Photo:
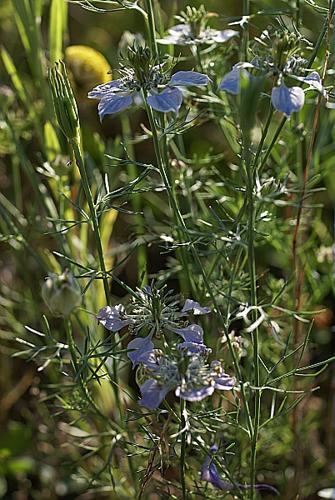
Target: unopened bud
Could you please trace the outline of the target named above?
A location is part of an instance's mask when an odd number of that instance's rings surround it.
[[[73,310],[81,305],[82,299],[81,289],[80,287],[69,270],[65,270],[61,275],[51,274],[46,280],[42,288],[42,295],[43,299],[51,311],[56,316],[60,316],[67,317]]]
[[[77,104],[69,81],[64,63],[61,61],[49,70],[49,80],[52,93],[54,107],[59,125],[65,136],[70,140],[77,138],[79,133],[79,120]]]

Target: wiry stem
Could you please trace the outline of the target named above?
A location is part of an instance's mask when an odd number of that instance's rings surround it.
[[[153,55],[157,58],[158,58],[158,47],[156,39],[156,33],[155,20],[153,4],[152,0],[145,0],[147,13],[148,15],[148,32],[150,40],[150,47]]]
[[[80,173],[85,194],[89,209],[92,222],[98,256],[103,282],[105,295],[107,304],[110,304],[110,299],[111,299],[105,263],[104,258],[99,225],[97,214],[93,199],[85,163],[82,154],[80,146],[80,138],[71,140],[71,144]],[[118,389],[118,371],[116,359],[113,356],[113,373],[114,379],[113,390],[120,418],[122,413],[121,408],[121,404]]]
[[[252,314],[252,320],[254,323],[257,319],[256,306],[257,308],[257,281],[255,261],[255,244],[254,240],[255,230],[255,214],[254,191],[254,174],[252,166],[250,151],[250,143],[249,139],[244,139],[243,152],[246,177],[246,186],[248,205],[248,262],[250,286],[250,306],[253,307]],[[251,439],[251,457],[250,480],[251,485],[250,494],[250,498],[254,499],[254,487],[256,483],[256,469],[257,447],[260,419],[260,414],[261,392],[256,390],[254,405],[253,431]],[[253,356],[254,382],[257,388],[260,386],[259,344],[258,333],[258,327],[252,333]]]
[[[182,496],[183,500],[187,500],[187,494],[185,476],[186,449],[186,422],[185,417],[186,405],[186,401],[181,399],[180,405],[181,433],[182,431],[181,438],[181,445],[180,468],[180,478],[182,490]]]
[[[90,186],[87,172],[85,164],[83,159],[81,150],[80,145],[80,139],[75,139],[71,141],[71,143],[75,157],[76,162],[79,169],[82,181],[83,188],[85,193],[86,200],[88,204],[91,218],[92,222],[99,262],[102,275],[103,282],[105,295],[107,303],[110,304],[110,293],[105,264],[101,239],[99,224],[97,215]]]
[[[137,264],[138,284],[139,286],[147,284],[147,252],[143,241],[138,243],[137,256]],[[138,195],[134,194],[132,198],[132,205],[135,212],[134,219],[135,217],[135,227],[138,240],[142,239],[145,232],[144,221],[141,213],[142,205],[141,200]],[[125,146],[127,153],[133,161],[135,159],[135,155],[133,146],[131,142],[131,130],[129,117],[126,115],[121,115],[121,122]],[[138,170],[135,162],[128,165],[128,170],[129,174],[132,178],[136,178],[138,174]]]
[[[248,55],[249,35],[249,20],[248,20],[243,32],[242,45],[241,47],[242,51],[242,56],[245,61],[248,61]],[[243,17],[249,17],[250,15],[250,0],[243,0]]]

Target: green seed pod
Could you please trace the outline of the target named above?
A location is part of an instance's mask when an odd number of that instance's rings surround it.
[[[49,80],[52,93],[54,107],[59,125],[64,134],[69,140],[76,139],[79,134],[79,120],[77,104],[69,81],[64,63],[61,61],[49,70]]]
[[[55,316],[67,317],[73,310],[81,305],[82,299],[81,289],[77,282],[69,270],[65,270],[61,275],[51,274],[46,280],[42,288],[42,296],[44,301]]]

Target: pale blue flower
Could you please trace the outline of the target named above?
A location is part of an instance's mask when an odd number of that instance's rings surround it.
[[[203,330],[200,325],[195,324],[191,324],[183,328],[177,328],[173,331],[183,338],[184,342],[179,343],[177,346],[178,349],[185,352],[190,355],[197,353],[203,355],[208,354],[212,351],[204,343],[204,338]],[[194,304],[187,304],[191,307],[192,311],[195,303],[198,305],[194,307],[201,307],[196,301]],[[191,303],[195,302],[189,299]],[[203,309],[208,309],[206,308],[200,308]],[[185,305],[183,309],[185,309]]]
[[[292,113],[299,111],[303,107],[305,99],[305,95],[303,89],[297,86],[289,87],[282,83],[281,85],[273,88],[271,95],[271,101],[274,108],[283,113],[288,119]]]
[[[209,79],[207,75],[193,71],[178,71],[166,82],[164,82],[164,75],[160,73],[160,67],[157,65],[150,82],[141,83],[136,79],[135,72],[128,70],[127,75],[121,79],[112,81],[98,86],[88,93],[89,98],[100,100],[98,107],[100,119],[109,114],[115,114],[125,110],[134,105],[143,105],[142,91],[144,88],[147,95],[146,100],[149,105],[156,110],[164,113],[171,112],[178,113],[183,100],[183,94],[179,87],[186,87],[191,86],[200,87],[209,84]]]
[[[204,314],[209,314],[210,308],[201,306],[198,302],[187,298],[181,311],[180,309],[178,297],[174,296],[170,291],[166,291],[165,287],[159,288],[146,286],[142,289],[138,289],[135,296],[126,308],[120,304],[113,306],[107,306],[101,309],[97,316],[98,321],[109,331],[116,332],[127,326],[132,334],[137,335],[143,331],[152,332],[153,336],[161,331],[174,332],[179,334],[183,333],[175,330],[181,327],[185,327],[185,317],[192,313],[196,316]],[[193,337],[198,325],[190,325],[186,328],[193,330]],[[193,342],[195,340],[188,337],[188,340]],[[203,331],[200,335],[203,340]]]
[[[295,74],[300,68],[304,60],[291,57],[279,74],[276,85],[273,88],[271,94],[271,101],[274,108],[283,113],[288,119],[293,112],[297,112],[303,107],[305,100],[305,91],[300,87],[296,86],[288,87],[284,82],[288,77],[299,81],[304,84],[309,85],[309,88],[316,90],[325,96],[325,91],[319,74],[315,70],[306,76],[300,76]],[[241,74],[248,78],[254,78],[246,68],[264,72],[267,71],[267,76],[271,76],[277,71],[273,64],[267,61],[262,65],[261,59],[256,59],[250,63],[241,62],[235,65],[223,78],[220,84],[219,89],[234,95],[238,95],[240,88]]]
[[[207,307],[203,307],[197,302],[191,299],[186,299],[186,300],[181,312],[186,313],[193,312],[194,315],[198,315],[209,314],[211,310]]]
[[[219,361],[213,361],[209,366],[206,362],[205,356],[189,354],[181,357],[172,355],[168,356],[152,351],[142,363],[150,377],[140,386],[141,396],[140,404],[150,409],[156,409],[163,400],[168,392],[174,390],[176,396],[184,400],[192,402],[200,401],[205,398],[212,395],[216,389],[221,390],[232,390],[235,384],[234,380],[228,375],[224,371]]]
[[[247,77],[251,76],[249,72],[248,72],[246,68],[251,68],[254,66],[249,63],[238,63],[233,66],[232,70],[225,75],[219,86],[219,90],[225,91],[236,96],[239,92],[240,87],[241,73]]]
[[[224,43],[233,38],[239,36],[239,32],[231,29],[222,30],[218,30],[208,27],[204,27],[197,33],[193,32],[191,24],[186,23],[176,25],[168,29],[168,34],[164,38],[156,40],[161,44],[170,45],[190,46],[195,45]]]
[[[102,324],[106,329],[111,331],[115,333],[119,331],[130,324],[131,320],[127,317],[124,306],[120,304],[113,307],[107,306],[101,309],[97,315],[98,322]]]
[[[150,335],[144,338],[138,337],[129,342],[127,346],[127,353],[128,357],[132,362],[132,367],[135,368],[138,364],[143,363],[149,363],[149,353],[153,351],[154,345],[151,339]]]

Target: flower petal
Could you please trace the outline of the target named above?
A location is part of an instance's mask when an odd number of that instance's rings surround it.
[[[225,481],[221,478],[217,468],[211,456],[207,456],[204,461],[201,470],[201,480],[206,481],[210,483],[216,488],[224,491],[245,490],[250,490],[252,486],[235,483],[235,484]],[[278,491],[273,486],[266,484],[261,483],[254,486],[255,489],[261,491],[261,490],[266,491],[278,495]]]
[[[213,38],[214,41],[218,43],[223,43],[236,36],[239,36],[239,32],[234,30],[229,29],[221,31],[217,30],[216,29],[212,38]]]
[[[111,93],[106,96],[99,101],[98,110],[101,121],[105,115],[118,113],[130,107],[133,103],[133,99],[132,95],[120,95]]]
[[[310,74],[300,80],[302,81],[315,89],[321,93],[324,93],[324,87],[323,87],[321,78],[318,72],[314,71],[310,73]]]
[[[210,309],[207,307],[203,307],[197,302],[191,299],[186,299],[185,303],[181,312],[186,313],[192,311],[194,315],[210,314]]]
[[[178,350],[186,351],[188,355],[197,354],[206,355],[210,354],[211,350],[210,348],[209,348],[204,344],[196,342],[182,342],[177,345]]]
[[[215,487],[219,489],[228,491],[233,489],[233,484],[226,482],[221,479],[218,471],[216,466],[213,461],[213,459],[209,456],[207,456],[202,466],[201,473],[201,480],[206,481],[210,483]]]
[[[169,387],[159,385],[157,381],[153,379],[148,379],[145,383],[141,385],[140,389],[142,396],[141,400],[138,402],[142,405],[152,410],[157,408],[163,400],[169,391]]]
[[[114,80],[103,84],[99,85],[92,89],[88,94],[88,98],[95,99],[100,99],[104,97],[120,87],[120,80]]]
[[[119,304],[114,307],[107,306],[101,309],[97,315],[98,322],[102,324],[106,329],[111,331],[116,332],[129,325],[131,320],[126,319],[122,319],[122,315],[125,314],[123,305]]]
[[[205,398],[213,394],[214,390],[214,386],[212,385],[207,385],[202,387],[192,388],[185,390],[181,389],[181,387],[177,387],[175,394],[176,396],[182,398],[180,399],[186,400],[191,402],[194,401],[200,401]]]
[[[283,84],[278,87],[273,88],[271,96],[271,100],[274,108],[283,113],[288,119],[292,113],[299,111],[302,107],[304,103],[305,97],[304,91],[299,87],[290,87],[290,88]]]
[[[242,67],[244,66],[235,66],[232,71],[231,71],[225,75],[219,87],[219,90],[225,91],[234,95],[237,95],[239,91],[241,72],[243,71],[246,76],[250,76],[249,72]]]
[[[191,29],[189,24],[178,24],[176,25],[171,27],[168,31],[170,33],[181,33],[187,35],[188,35],[191,33]]]
[[[153,351],[154,345],[151,339],[151,335],[144,338],[138,337],[128,343],[127,349],[129,350],[127,354],[132,363],[133,369],[140,363],[148,359],[148,354]]]
[[[235,385],[235,381],[228,375],[224,374],[214,379],[214,385],[215,389],[222,390],[232,390]]]
[[[186,342],[191,342],[201,344],[203,344],[203,331],[202,327],[196,324],[192,324],[188,326],[187,327],[174,329],[174,332],[181,336],[184,340]]]
[[[156,42],[162,45],[182,45],[183,37],[183,36],[176,33],[176,34],[170,33],[172,34],[170,34],[163,38],[155,40],[158,41]]]
[[[160,93],[156,93],[148,96],[147,101],[150,106],[154,109],[161,112],[168,112],[172,111],[178,113],[179,110],[182,103],[183,97],[180,89],[167,87]]]
[[[204,74],[198,72],[192,71],[178,71],[173,75],[167,85],[174,86],[200,86],[207,85],[210,80],[208,76]]]

